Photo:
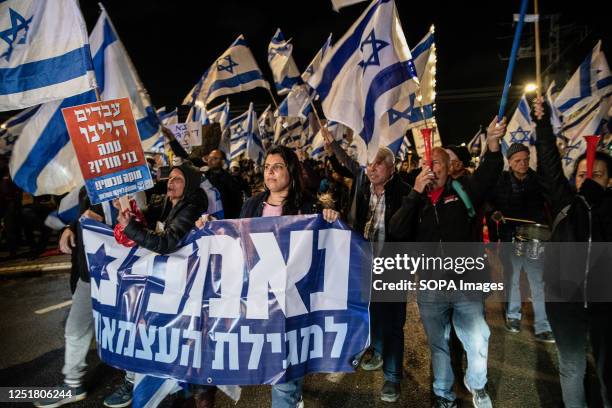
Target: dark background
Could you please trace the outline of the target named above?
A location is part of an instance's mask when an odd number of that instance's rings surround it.
[[[204,72],[227,48],[240,33],[244,35],[265,77],[272,83],[272,76],[267,63],[267,46],[277,27],[281,28],[287,38],[293,38],[293,57],[302,72],[331,32],[336,42],[360,15],[368,3],[364,2],[333,12],[330,0],[281,1],[277,0],[223,1],[147,1],[103,0],[104,4],[155,106],[172,108],[178,105]],[[412,48],[424,36],[432,23],[436,25],[437,69],[437,119],[444,144],[470,140],[480,125],[487,125],[497,112],[507,65],[499,56],[507,57],[510,53],[513,31],[512,14],[519,12],[520,0],[484,1],[421,1],[395,0],[408,43]],[[601,1],[586,0],[578,2],[540,0],[542,48],[547,49],[550,23],[544,16],[559,13],[561,62],[547,71],[564,84],[599,39],[603,39],[603,49],[610,56],[610,19]],[[535,82],[535,62],[533,58],[523,58],[517,62],[507,114],[511,115],[526,82]],[[254,102],[259,113],[271,102],[267,90],[258,89],[229,96],[233,115],[246,110],[250,101]],[[93,28],[100,12],[96,0],[80,0],[81,6],[88,28]],[[533,46],[533,24],[526,24],[521,45],[525,47]],[[531,0],[527,12],[533,12],[533,0]],[[222,96],[208,106],[223,102]],[[543,57],[542,67],[547,69],[547,60]]]

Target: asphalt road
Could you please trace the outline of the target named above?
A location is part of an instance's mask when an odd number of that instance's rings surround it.
[[[25,277],[0,280],[0,386],[58,386],[62,381],[61,369],[63,362],[63,327],[70,305],[61,305],[70,299],[67,274],[55,272],[33,277]],[[536,343],[533,336],[531,309],[528,304],[522,332],[518,334],[507,334],[503,328],[502,303],[487,303],[487,319],[492,330],[489,351],[489,382],[487,387],[496,407],[561,407],[560,387],[558,379],[556,350],[554,345]],[[308,376],[305,383],[304,396],[306,407],[432,407],[430,355],[416,305],[413,301],[408,306],[408,320],[405,326],[405,368],[401,399],[396,405],[379,401],[379,393],[383,383],[382,372],[359,371],[354,374],[318,374]],[[72,406],[85,407],[102,406],[102,401],[122,379],[121,372],[100,362],[92,345],[88,358],[89,369],[86,382],[90,397]],[[242,397],[236,405],[224,395],[219,395],[217,407],[270,407],[270,390],[268,386],[243,387]],[[457,380],[455,388],[462,406],[472,406],[467,392]],[[175,397],[168,397],[162,405],[168,407],[172,405]],[[42,313],[34,312],[56,305],[56,309]],[[588,378],[590,383],[595,382],[592,371]]]

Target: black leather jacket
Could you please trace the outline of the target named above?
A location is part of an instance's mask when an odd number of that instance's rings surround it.
[[[173,167],[182,171],[185,177],[185,191],[182,199],[173,207],[167,198],[158,206],[149,207],[144,213],[148,226],[147,228],[132,219],[124,230],[126,235],[140,246],[160,254],[166,254],[172,252],[176,249],[187,234],[194,226],[196,220],[207,211],[208,203],[206,193],[200,188],[201,174],[191,165],[185,163],[180,166]],[[164,223],[163,231],[156,231],[156,225],[158,221]]]

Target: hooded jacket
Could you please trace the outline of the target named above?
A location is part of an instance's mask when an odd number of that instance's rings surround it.
[[[546,247],[545,254],[544,277],[547,301],[583,302],[586,307],[591,302],[607,302],[611,298],[612,288],[612,256],[609,244],[612,239],[612,191],[604,188],[590,179],[584,180],[580,191],[576,191],[563,174],[560,155],[556,145],[556,139],[547,113],[541,120],[535,120],[537,137],[535,145],[538,157],[538,176],[546,198],[552,210],[553,227],[551,241],[565,244],[552,244]],[[598,303],[596,307],[603,307],[605,303]],[[612,304],[608,302],[606,307],[610,308]]]
[[[208,210],[208,200],[205,192],[200,188],[201,174],[196,168],[187,162],[177,166],[172,167],[171,171],[177,169],[181,171],[185,178],[185,188],[183,196],[174,207],[166,196],[161,205],[149,207],[144,213],[148,228],[132,219],[124,230],[126,235],[140,246],[160,254],[165,254],[173,252],[191,229],[198,218]],[[157,222],[163,223],[163,231],[156,228]]]

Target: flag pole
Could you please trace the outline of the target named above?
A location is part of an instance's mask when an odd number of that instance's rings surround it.
[[[278,110],[279,107],[272,93],[270,88],[267,88],[269,94],[273,102],[276,109]]]
[[[541,91],[542,87],[541,78],[541,54],[540,43],[539,20],[539,13],[538,0],[534,0],[535,27],[535,45],[536,67],[536,94],[538,98],[542,95]]]
[[[497,117],[498,122],[502,120],[507,102],[509,90],[518,51],[522,29],[527,8],[528,0],[522,0],[521,5],[519,19],[514,35],[513,43],[505,80],[504,86]]]
[[[321,120],[316,109],[312,100],[311,99],[310,104],[312,109],[315,116],[320,127],[320,128],[323,127]]]

